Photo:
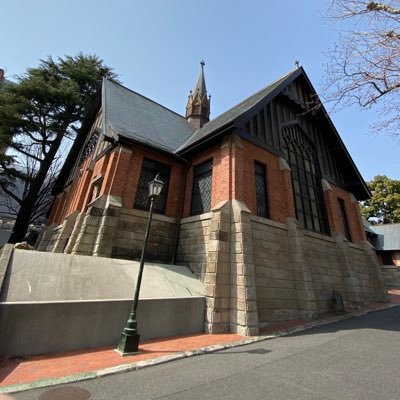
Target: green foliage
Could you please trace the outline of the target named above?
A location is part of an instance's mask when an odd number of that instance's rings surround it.
[[[375,219],[380,223],[393,223],[400,222],[400,180],[394,180],[382,175],[377,175],[372,181],[367,183],[372,193],[372,198],[360,204],[361,213],[367,219],[371,218]]]
[[[105,66],[102,60],[94,55],[85,55],[81,53],[76,56],[66,56],[55,60],[51,57],[41,60],[38,67],[30,68],[13,84],[4,85],[0,93],[0,146],[8,147],[8,154],[13,158],[0,157],[0,189],[21,206],[14,231],[18,228],[18,218],[28,219],[28,223],[40,191],[46,181],[46,177],[53,162],[57,157],[63,138],[73,139],[92,103],[95,95],[100,86],[103,77],[117,79],[110,67]],[[25,191],[20,195],[13,192],[12,187],[16,178],[25,181]],[[17,240],[21,240],[23,234],[19,231]]]

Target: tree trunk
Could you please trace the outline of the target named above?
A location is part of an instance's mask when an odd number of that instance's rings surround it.
[[[29,227],[29,222],[35,203],[37,197],[43,184],[47,174],[58,150],[65,132],[69,124],[67,122],[60,130],[61,132],[52,144],[46,156],[41,163],[37,174],[33,180],[26,195],[21,204],[14,226],[13,231],[8,241],[8,243],[14,244],[23,241],[25,235]]]

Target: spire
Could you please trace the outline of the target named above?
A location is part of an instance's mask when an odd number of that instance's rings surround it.
[[[193,91],[193,92],[196,96],[197,94],[201,97],[202,97],[207,93],[205,81],[204,72],[204,67],[205,63],[203,59],[200,63],[201,67],[197,81]]]
[[[189,123],[196,129],[200,129],[203,125],[209,121],[210,109],[210,97],[207,97],[207,91],[205,82],[204,71],[204,67],[205,63],[203,60],[199,63],[201,67],[197,81],[193,90],[190,92],[186,108],[186,117]]]

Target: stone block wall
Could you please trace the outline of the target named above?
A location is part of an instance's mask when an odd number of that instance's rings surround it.
[[[251,233],[253,237],[255,273],[257,298],[257,304],[260,327],[266,326],[269,322],[279,320],[285,320],[299,317],[295,275],[290,257],[289,249],[288,232],[286,225],[274,222],[263,218],[252,217],[252,229]]]
[[[260,328],[274,321],[301,318],[312,318],[318,314],[332,311],[332,295],[333,289],[342,295],[346,307],[357,308],[368,302],[386,301],[376,258],[368,244],[354,244],[347,241],[341,236],[330,237],[311,232],[298,227],[295,220],[288,218],[287,223],[282,224],[258,217],[252,216],[252,234],[255,271],[255,282],[257,294],[257,305]]]
[[[148,212],[131,209],[121,209],[114,234],[111,256],[116,258],[139,259],[142,251],[144,237],[148,216]],[[150,231],[146,254],[147,261],[160,261],[166,263],[171,263],[174,255],[174,246],[176,238],[176,220],[162,215],[153,214],[153,218]]]
[[[63,224],[55,227],[50,225],[38,246],[38,250],[54,252],[61,252],[80,255],[88,255],[132,259],[140,259],[148,216],[148,212],[138,210],[122,208],[118,198],[111,196],[102,196],[90,204],[86,212],[72,214],[65,219]],[[176,219],[153,213],[153,219],[147,249],[146,260],[171,263],[174,256],[176,237]]]
[[[196,275],[203,283],[206,269],[209,238],[212,213],[207,213],[198,216],[194,216],[181,219],[180,223],[179,242],[177,252],[177,263],[179,264],[188,266],[195,275]]]
[[[358,245],[350,243],[348,245],[348,251],[349,257],[352,261],[352,266],[354,269],[355,275],[359,284],[360,296],[362,302],[374,302],[381,301],[385,299],[384,295],[382,295],[382,291],[384,291],[384,283],[379,265],[374,251],[366,241],[362,245]]]
[[[317,311],[322,312],[332,311],[332,290],[339,292],[346,303],[349,299],[343,278],[339,255],[336,246],[335,240],[328,236],[323,236],[302,230],[302,236],[304,260],[310,270],[312,279],[312,285],[315,297]]]
[[[390,289],[400,289],[400,268],[396,266],[392,265],[390,266],[386,265],[382,265],[384,266],[381,266],[381,274],[384,284],[385,288]]]
[[[49,251],[53,252],[54,249],[56,245],[58,239],[61,233],[63,225],[59,225],[55,226],[50,225],[47,229],[44,235],[46,237],[41,239],[43,242],[45,238],[48,239],[47,242],[47,247],[45,251]],[[39,249],[44,246],[39,245],[38,249]]]
[[[332,310],[332,290],[339,292],[343,297],[346,307],[360,307],[365,303],[385,300],[380,270],[375,253],[367,242],[355,243],[348,242],[340,233],[329,236],[319,234],[300,228],[294,218],[290,217],[283,223],[270,220],[253,215],[243,202],[231,200],[219,203],[209,213],[181,219],[179,229],[175,218],[154,214],[147,252],[147,260],[171,263],[177,249],[177,263],[186,265],[204,282],[206,305],[205,330],[212,333],[231,332],[247,335],[258,335],[259,329],[275,321],[302,318],[313,318],[317,315]],[[63,251],[68,253],[120,258],[139,259],[141,251],[148,213],[140,210],[123,208],[117,196],[102,196],[90,204],[86,212],[72,216],[65,225],[53,227],[48,249],[57,252],[57,243],[70,231],[70,235]]]

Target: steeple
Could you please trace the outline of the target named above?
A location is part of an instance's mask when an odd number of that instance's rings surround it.
[[[204,69],[205,61],[200,62],[201,67],[199,75],[193,91],[190,91],[186,108],[186,117],[191,126],[196,129],[200,129],[203,125],[209,121],[210,109],[210,97],[212,96],[207,97],[207,91],[205,81],[204,73]]]

